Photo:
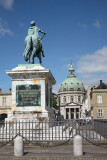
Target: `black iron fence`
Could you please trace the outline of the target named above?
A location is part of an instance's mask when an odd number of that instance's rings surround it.
[[[62,121],[20,121],[4,122],[0,122],[0,142],[7,142],[14,138],[18,133],[30,141],[34,142],[49,141],[61,141],[72,140],[75,134],[81,134],[85,140],[87,139],[91,141],[96,141],[103,142],[107,141],[107,139],[95,129],[98,127],[95,127],[96,123],[95,121],[87,120],[66,120]]]
[[[101,119],[103,120],[99,119],[95,119],[94,122],[94,130],[101,135],[106,138],[107,138],[107,119]]]

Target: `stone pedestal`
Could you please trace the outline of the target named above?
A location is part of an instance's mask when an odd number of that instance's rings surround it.
[[[52,84],[53,86],[56,82],[52,74],[49,69],[45,69],[42,65],[38,64],[21,64],[23,65],[19,65],[11,70],[6,72],[11,78],[12,76],[12,109],[8,115],[7,121],[18,120],[28,120],[43,119],[52,118],[53,113],[52,104]]]

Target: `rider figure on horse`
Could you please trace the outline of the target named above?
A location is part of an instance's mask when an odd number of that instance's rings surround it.
[[[38,32],[40,32],[44,34],[45,36],[46,33],[41,30],[37,27],[35,25],[35,21],[31,21],[30,25],[31,23],[31,26],[28,30],[28,35],[35,35],[37,37],[39,44],[41,40],[41,38],[38,34]],[[42,56],[45,57],[44,54],[44,52],[42,52]]]
[[[31,57],[31,63],[34,64],[34,57],[38,57],[41,65],[42,61],[41,58],[41,54],[42,52],[42,56],[45,57],[44,54],[43,48],[42,45],[42,40],[44,36],[46,33],[42,31],[37,27],[35,25],[35,21],[31,21],[30,25],[31,23],[31,25],[29,29],[28,30],[28,34],[26,38],[25,39],[25,48],[23,56],[24,56],[25,61],[29,61],[27,62],[30,63],[30,55]],[[43,33],[43,35],[41,38],[38,34],[39,32]]]

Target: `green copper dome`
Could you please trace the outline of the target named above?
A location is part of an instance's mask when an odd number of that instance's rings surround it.
[[[61,84],[59,90],[59,92],[68,91],[80,91],[85,92],[85,88],[82,82],[75,76],[73,72],[74,72],[74,69],[72,65],[71,66],[69,70],[69,75]]]

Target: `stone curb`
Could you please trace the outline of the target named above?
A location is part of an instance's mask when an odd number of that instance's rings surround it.
[[[107,158],[88,158],[84,157],[83,159],[83,157],[79,158],[81,157],[75,158],[70,158],[64,157],[63,158],[61,157],[62,158],[58,157],[60,158],[55,157],[57,158],[53,157],[45,157],[47,158],[39,157],[22,157],[24,158],[20,157],[7,157],[9,158],[4,157],[0,157],[0,160],[107,160]]]

